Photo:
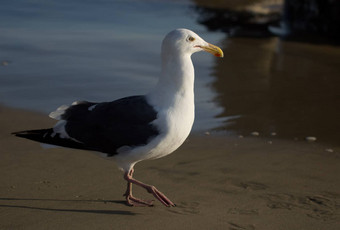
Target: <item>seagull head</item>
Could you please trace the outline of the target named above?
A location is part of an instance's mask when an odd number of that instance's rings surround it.
[[[205,41],[202,38],[192,31],[187,29],[176,29],[167,34],[163,41],[162,48],[162,53],[167,54],[174,53],[179,55],[183,55],[188,54],[190,55],[196,52],[205,51],[210,53],[218,57],[223,57],[223,52],[220,48]]]

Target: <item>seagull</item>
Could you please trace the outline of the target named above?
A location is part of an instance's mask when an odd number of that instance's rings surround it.
[[[176,205],[155,187],[137,180],[133,177],[134,165],[140,161],[161,158],[171,153],[183,144],[191,131],[194,120],[194,68],[191,58],[192,54],[201,51],[206,51],[218,57],[223,57],[223,52],[220,48],[205,41],[193,31],[181,28],[172,31],[166,35],[162,43],[161,52],[161,73],[155,88],[145,95],[131,96],[108,102],[99,103],[84,101],[77,101],[69,105],[63,105],[48,115],[54,119],[59,120],[53,128],[23,131],[12,133],[16,136],[40,142],[46,144],[64,147],[87,150],[103,153],[107,157],[113,158],[119,167],[124,173],[124,178],[127,182],[127,188],[124,194],[128,206],[153,206],[153,201],[146,201],[132,195],[132,184],[142,187],[168,208]]]

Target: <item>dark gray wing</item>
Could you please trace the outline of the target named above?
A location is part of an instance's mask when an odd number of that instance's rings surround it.
[[[65,130],[70,137],[82,143],[85,149],[93,150],[108,153],[109,156],[116,154],[116,150],[122,146],[136,146],[145,145],[154,137],[160,133],[155,126],[150,123],[157,118],[157,113],[153,107],[149,104],[144,96],[132,96],[109,102],[99,103],[85,102],[81,102],[68,108],[61,116],[61,120],[66,120]]]
[[[68,138],[59,133],[56,133],[53,128],[36,130],[29,130],[12,133],[17,136],[44,143],[66,147],[104,152],[109,156],[115,155],[118,148],[126,145],[132,147],[145,145],[159,134],[159,130],[151,123],[157,118],[157,113],[152,106],[148,104],[147,99],[143,96],[134,96],[117,100],[112,102],[99,103],[85,102],[80,102],[67,108],[60,114],[58,114],[58,118],[66,121],[65,130],[70,138]]]
[[[160,133],[155,126],[150,123],[157,118],[157,113],[153,107],[149,105],[144,96],[132,96],[109,102],[100,103],[86,102],[80,102],[70,107],[61,115],[61,119],[66,121],[65,130],[70,137],[80,142],[83,149],[98,151],[106,153],[110,156],[114,155],[119,147],[126,145],[131,146],[136,146],[145,145],[155,136]]]

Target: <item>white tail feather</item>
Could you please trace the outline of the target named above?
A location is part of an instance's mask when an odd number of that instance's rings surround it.
[[[50,117],[57,120],[61,120],[61,117],[69,107],[70,106],[64,105],[63,105],[59,107],[58,106],[57,110],[50,113],[49,116]]]

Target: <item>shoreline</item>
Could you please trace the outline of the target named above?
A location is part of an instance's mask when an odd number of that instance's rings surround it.
[[[123,194],[126,184],[121,173],[113,162],[101,158],[90,152],[63,148],[43,149],[35,142],[11,136],[11,132],[29,129],[48,127],[56,123],[45,115],[28,111],[0,106],[1,129],[0,133],[1,157],[0,216],[0,229],[131,229],[137,227],[141,229],[307,229],[338,229],[340,196],[339,167],[340,158],[339,147],[335,146],[332,152],[324,151],[330,146],[315,142],[281,140],[275,137],[269,139],[261,136],[240,138],[231,136],[217,135],[191,134],[182,147],[169,156],[156,160],[142,162],[136,165],[136,178],[154,185],[178,205],[174,208],[166,208],[156,201],[154,207],[129,207],[124,204]],[[134,187],[136,196],[148,199],[152,198],[148,193],[139,188]]]
[[[249,138],[255,138],[265,140],[270,144],[272,144],[271,142],[278,140],[279,141],[292,141],[298,143],[302,143],[315,144],[324,146],[326,152],[340,152],[340,144],[332,141],[320,141],[318,137],[311,136],[307,136],[303,137],[299,135],[289,137],[285,136],[280,136],[280,134],[265,133],[257,132],[255,129],[254,132],[248,133],[240,132],[238,133],[234,131],[229,132],[226,128],[220,127],[209,129],[200,129],[192,130],[189,136],[200,137],[205,136],[234,138],[238,139]],[[35,119],[29,115],[29,119],[34,119],[31,121],[27,121],[22,124],[22,128],[18,130],[12,130],[11,132],[19,131],[24,130],[46,128],[51,127],[56,124],[56,120],[49,118],[48,114],[42,112],[20,108],[11,107],[0,103],[0,112],[9,112],[13,114],[9,115],[17,118],[17,112],[37,115]],[[40,121],[41,124],[37,126],[36,122]],[[30,126],[27,124],[33,123],[34,125]],[[307,139],[311,138],[311,140]]]

